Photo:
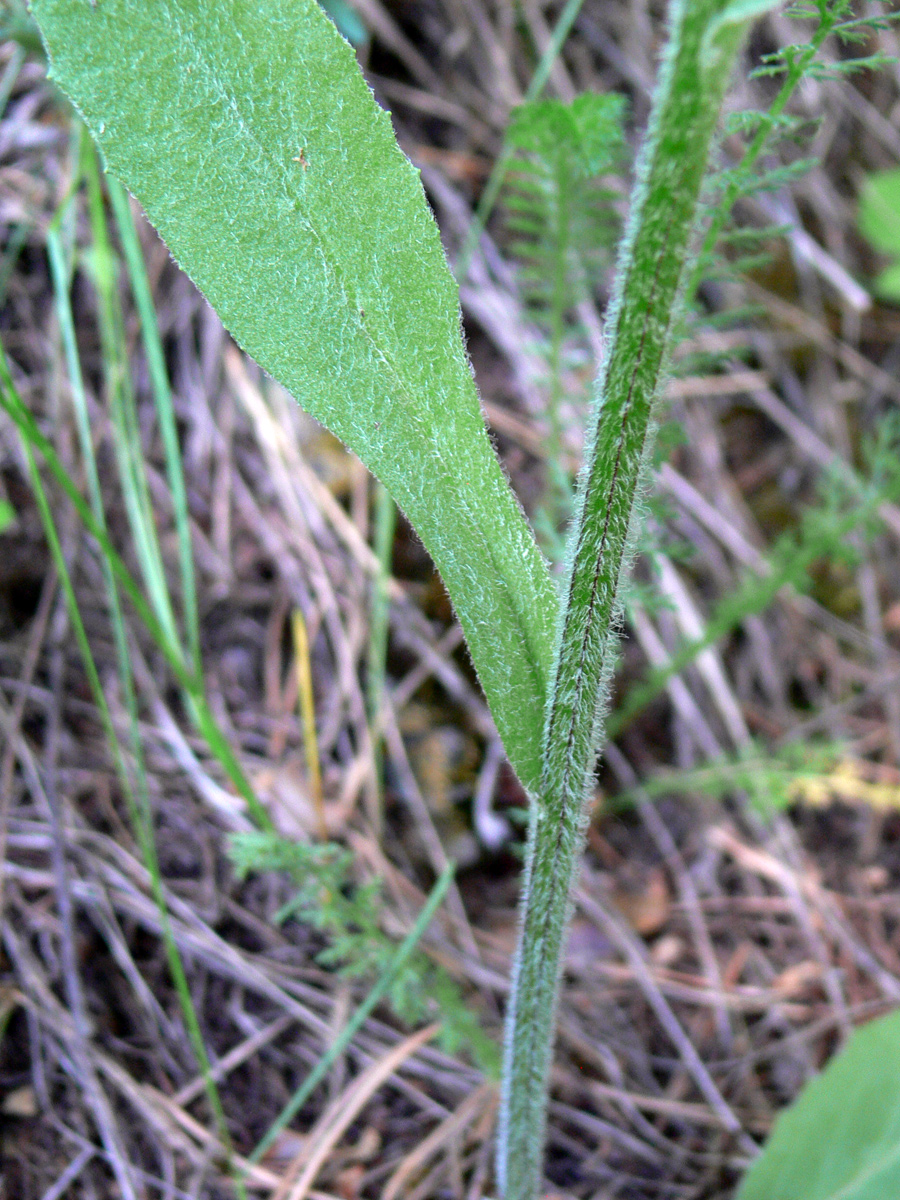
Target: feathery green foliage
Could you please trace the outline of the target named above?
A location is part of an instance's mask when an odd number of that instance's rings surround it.
[[[710,762],[701,767],[681,770],[662,771],[645,780],[636,788],[622,791],[608,801],[609,810],[618,811],[631,807],[638,798],[653,800],[663,796],[700,794],[722,801],[736,794],[745,795],[760,815],[767,818],[804,798],[806,784],[819,784],[841,759],[843,747],[831,743],[787,742],[773,751],[771,747],[753,744],[743,749],[741,753]]]
[[[577,332],[577,306],[590,298],[609,261],[618,233],[619,220],[614,205],[615,193],[603,184],[603,178],[624,166],[623,98],[616,94],[600,95],[586,92],[569,104],[556,100],[533,101],[513,110],[506,140],[512,155],[505,194],[506,223],[512,235],[510,248],[520,263],[519,276],[531,321],[545,338],[540,348],[547,365],[546,379],[541,381],[545,392],[549,432],[546,457],[550,498],[535,514],[535,526],[552,563],[561,561],[565,548],[559,533],[571,515],[574,482],[565,464],[563,400],[578,410],[587,404],[587,386],[572,388],[572,372],[590,363],[583,345],[571,345]]]
[[[711,170],[703,189],[702,239],[685,291],[685,312],[674,340],[684,342],[704,330],[730,328],[759,318],[758,306],[732,307],[718,314],[699,303],[697,292],[702,281],[736,281],[770,261],[773,242],[787,231],[778,224],[747,225],[740,203],[758,193],[776,191],[801,178],[817,161],[808,154],[783,162],[782,150],[796,153],[813,135],[816,124],[790,114],[788,106],[805,78],[829,78],[833,65],[822,59],[832,37],[848,45],[877,33],[900,14],[876,14],[854,19],[850,0],[817,0],[789,7],[785,15],[815,25],[806,38],[767,57],[753,75],[784,75],[784,80],[768,111],[743,110],[725,116],[723,137],[744,142],[744,151],[736,162]],[[607,723],[607,737],[614,737],[702,652],[740,625],[746,617],[764,611],[784,586],[807,590],[810,569],[819,561],[852,552],[851,533],[876,518],[878,503],[896,497],[890,469],[896,452],[897,427],[889,420],[862,446],[862,479],[837,467],[823,483],[820,503],[803,512],[799,528],[784,535],[767,551],[768,571],[751,574],[713,609],[703,637],[679,648],[666,666],[650,670],[643,682],[634,683]],[[727,370],[736,353],[732,346],[727,357],[718,352],[692,350],[677,361],[675,372]],[[869,194],[874,202],[865,219],[884,241],[872,243],[889,254],[890,222],[884,222],[883,196]],[[885,60],[880,53],[840,61],[842,74],[873,68]],[[645,536],[641,551],[653,556],[655,540]],[[637,595],[645,599],[647,589],[637,588]]]
[[[386,995],[394,980],[404,968],[437,911],[452,881],[454,867],[449,863],[439,876],[412,927],[394,953],[389,963],[367,996],[331,1043],[314,1068],[306,1077],[250,1156],[250,1162],[259,1162],[272,1146],[280,1133],[300,1110],[347,1048],[368,1017]]]
[[[281,923],[293,916],[325,934],[329,943],[316,957],[323,966],[337,967],[346,977],[376,979],[389,967],[398,946],[383,930],[383,900],[380,880],[359,884],[353,882],[353,853],[334,843],[296,843],[272,833],[255,832],[235,835],[230,840],[231,856],[240,877],[259,871],[287,871],[298,890],[293,898],[274,918]],[[391,982],[386,999],[399,1019],[412,1025],[437,1018],[441,1021],[440,1042],[449,1053],[465,1051],[486,1074],[496,1077],[499,1067],[499,1047],[482,1029],[472,1011],[468,1008],[454,979],[422,951],[416,950]]]
[[[881,530],[880,507],[887,502],[897,503],[900,498],[900,417],[892,412],[881,420],[873,433],[863,438],[860,445],[861,470],[856,472],[839,462],[819,480],[819,502],[802,509],[796,528],[784,532],[767,551],[767,570],[749,572],[743,580],[716,604],[707,620],[703,636],[678,647],[666,665],[650,670],[642,681],[634,683],[607,723],[607,736],[614,737],[661,693],[670,680],[691,665],[702,652],[738,628],[747,617],[764,612],[785,587],[805,594],[811,588],[811,570],[820,563],[841,561],[856,566],[859,543],[869,541]]]
[[[816,160],[808,156],[782,162],[778,152],[790,143],[802,144],[815,129],[787,110],[791,100],[805,78],[821,79],[846,75],[883,64],[887,59],[880,53],[843,59],[825,59],[823,53],[832,35],[841,45],[858,44],[889,25],[900,13],[879,13],[854,18],[851,0],[803,0],[786,8],[785,15],[797,21],[814,23],[807,37],[766,56],[751,77],[783,77],[779,91],[766,111],[743,111],[728,116],[724,132],[732,138],[739,135],[745,147],[737,162],[727,163],[711,174],[704,190],[708,211],[701,244],[685,291],[689,302],[695,298],[700,282],[711,275],[734,275],[757,266],[766,259],[766,243],[783,231],[780,225],[766,224],[757,228],[733,224],[734,207],[742,198],[788,186],[812,167]]]

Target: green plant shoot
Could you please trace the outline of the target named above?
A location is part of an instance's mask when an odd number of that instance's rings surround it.
[[[364,460],[404,509],[442,573],[511,761],[533,796],[521,932],[508,1014],[497,1165],[502,1200],[536,1200],[541,1183],[546,1097],[561,959],[588,795],[608,697],[625,576],[657,401],[696,253],[699,201],[722,101],[736,53],[750,21],[774,6],[773,0],[671,0],[669,35],[636,181],[608,319],[608,339],[569,538],[567,576],[562,603],[488,440],[460,333],[458,298],[416,173],[398,150],[387,115],[377,107],[347,46],[313,0],[267,0],[265,7],[232,0],[33,0],[56,80],[72,96],[114,172],[132,189],[176,256],[244,347]],[[832,12],[826,0],[803,14]]]
[[[772,6],[769,0],[697,0],[690,4],[674,3],[670,15],[670,38],[637,171],[629,223],[619,256],[616,286],[608,318],[609,346],[598,387],[594,418],[569,539],[569,565],[542,748],[542,776],[538,804],[532,806],[523,903],[523,919],[508,1018],[497,1166],[503,1200],[533,1200],[540,1185],[546,1099],[560,967],[571,891],[583,838],[584,815],[608,694],[616,644],[620,585],[628,555],[634,512],[648,446],[654,405],[665,377],[713,134],[738,45],[750,19]]]

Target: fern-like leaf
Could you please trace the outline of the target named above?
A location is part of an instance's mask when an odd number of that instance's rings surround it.
[[[382,928],[384,902],[379,880],[358,884],[353,877],[353,855],[335,843],[313,844],[293,842],[275,833],[253,832],[232,836],[228,851],[240,879],[254,872],[275,871],[288,873],[297,889],[295,896],[275,916],[277,922],[293,917],[321,932],[329,941],[316,960],[350,978],[375,979],[388,970],[398,947]],[[388,991],[388,1001],[398,1019],[410,1025],[437,1018],[441,1019],[441,1043],[448,1053],[467,1052],[483,1072],[495,1078],[499,1068],[499,1048],[481,1027],[475,1014],[468,1008],[456,982],[422,951],[414,951]]]
[[[511,248],[520,265],[519,276],[532,322],[544,339],[542,347],[547,364],[546,386],[550,441],[548,451],[551,503],[535,516],[536,528],[551,559],[558,562],[563,552],[559,531],[571,510],[572,480],[562,463],[566,421],[561,410],[566,399],[580,408],[586,400],[586,383],[576,382],[575,370],[586,362],[586,350],[577,319],[577,306],[591,296],[611,258],[619,228],[614,192],[603,184],[603,178],[623,166],[625,146],[623,131],[624,100],[620,95],[585,93],[568,104],[553,99],[525,104],[514,111],[506,138],[515,155],[506,194],[507,227],[512,236]]]
[[[833,38],[843,45],[862,44],[896,20],[900,13],[881,13],[860,17],[854,16],[851,0],[802,0],[785,10],[788,18],[814,24],[809,36],[764,57],[750,77],[784,76],[781,88],[768,111],[745,111],[730,115],[726,123],[726,138],[744,141],[744,153],[711,175],[706,188],[707,219],[696,266],[687,289],[690,316],[685,319],[683,334],[686,338],[709,320],[709,314],[699,315],[691,304],[703,279],[736,278],[765,264],[769,257],[775,231],[769,222],[753,228],[743,221],[739,232],[732,224],[735,206],[754,195],[786,189],[818,164],[814,156],[791,157],[785,153],[790,144],[802,145],[814,135],[818,122],[792,115],[787,108],[804,78],[825,79],[882,65],[887,60],[880,52],[848,59],[825,58],[826,44]]]

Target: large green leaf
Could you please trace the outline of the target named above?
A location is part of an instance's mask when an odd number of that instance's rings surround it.
[[[833,1059],[823,1072],[805,1087],[797,1101],[778,1120],[763,1153],[750,1170],[738,1193],[737,1200],[896,1200],[900,1195],[900,1010],[856,1030],[844,1050]]]
[[[425,543],[445,581],[510,759],[527,786],[537,785],[542,718],[557,607],[557,593],[489,442],[461,338],[457,293],[416,171],[398,149],[387,114],[376,105],[348,46],[313,0],[34,0],[32,8],[46,41],[54,78],[73,100],[102,149],[108,167],[134,193],[180,263],[209,299],[239,343],[307,409],[338,435],[387,486]]]

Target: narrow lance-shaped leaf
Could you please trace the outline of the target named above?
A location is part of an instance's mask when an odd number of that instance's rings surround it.
[[[311,412],[344,441],[388,487],[427,547],[445,581],[511,761],[529,788],[539,778],[539,744],[557,605],[556,590],[489,442],[461,338],[457,294],[416,172],[396,145],[388,116],[376,104],[346,44],[314,0],[267,0],[265,5],[226,0],[36,0],[31,6],[47,44],[53,76],[74,101],[101,147],[108,166],[134,193],[178,260],[243,347]]]

